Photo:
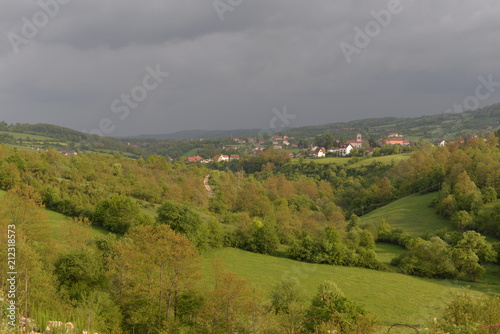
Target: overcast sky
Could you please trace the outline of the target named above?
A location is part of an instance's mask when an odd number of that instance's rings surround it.
[[[420,0],[416,1],[376,0],[140,0],[0,0],[0,119],[9,122],[50,123],[88,131],[101,128],[106,134],[115,136],[163,133],[192,129],[268,128],[275,115],[273,108],[287,107],[289,126],[312,125],[371,117],[394,116],[404,117],[443,113],[455,105],[489,105],[500,101],[500,3],[496,0]],[[479,76],[494,82],[488,88],[480,86]]]

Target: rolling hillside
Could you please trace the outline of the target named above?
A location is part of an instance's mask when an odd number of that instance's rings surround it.
[[[459,113],[446,113],[410,118],[384,117],[333,123],[315,126],[306,126],[287,129],[281,131],[289,136],[302,137],[311,137],[328,132],[332,132],[338,137],[350,138],[358,132],[362,132],[375,138],[379,136],[385,136],[389,133],[395,131],[404,134],[413,140],[417,138],[423,138],[431,140],[446,139],[453,139],[458,135],[465,135],[475,133],[481,130],[485,130],[490,126],[496,130],[500,125],[500,104],[495,104],[481,109]],[[189,139],[212,138],[241,137],[257,135],[261,129],[243,129],[241,130],[216,130],[210,131],[200,130],[184,131],[168,134],[143,135],[139,137],[146,138],[169,139]]]
[[[202,271],[205,278],[204,282],[208,287],[213,281],[212,263],[216,260],[222,262],[227,269],[237,274],[258,288],[264,298],[268,298],[270,292],[275,283],[288,275],[297,276],[310,299],[315,295],[318,285],[325,280],[333,280],[346,295],[362,305],[369,312],[375,315],[385,325],[396,323],[405,323],[424,327],[432,317],[438,316],[446,303],[450,301],[452,294],[462,288],[468,286],[479,294],[484,292],[500,294],[500,285],[498,281],[499,268],[495,265],[488,269],[491,273],[477,283],[448,280],[437,280],[425,279],[394,273],[359,268],[312,264],[300,262],[284,258],[252,253],[232,248],[223,248],[208,251],[202,255]],[[50,231],[51,238],[54,243],[54,251],[60,254],[80,246],[69,242],[69,234],[81,236],[82,240],[103,235],[105,231],[85,226],[69,220],[66,216],[44,209]],[[408,211],[417,208],[424,209],[427,202],[431,200],[433,193],[418,197],[416,201],[414,196],[400,200],[369,215],[374,219],[383,215],[391,223],[417,233],[423,227],[411,228],[418,220],[410,220]],[[377,245],[377,254],[383,263],[388,263],[392,257],[403,251],[400,247],[389,245]],[[0,191],[0,200],[5,196],[6,191]],[[412,207],[408,210],[405,206]],[[4,204],[0,201],[0,207]]]
[[[219,260],[229,270],[237,274],[262,291],[264,295],[268,296],[274,284],[289,274],[299,279],[309,298],[314,296],[320,283],[326,280],[334,281],[346,295],[364,306],[371,313],[377,316],[384,324],[403,323],[425,326],[429,319],[439,315],[443,307],[450,299],[453,292],[470,284],[472,290],[476,289],[480,290],[485,289],[479,283],[473,284],[466,282],[447,280],[433,280],[414,277],[396,273],[391,273],[358,268],[312,264],[252,253],[232,248],[223,248],[205,253],[203,261],[203,269],[207,278],[213,279],[213,272],[211,265],[214,260]],[[500,295],[500,286],[493,287],[496,293]]]
[[[357,158],[360,160],[351,164],[352,167],[357,167],[366,166],[372,163],[377,162],[388,164],[396,164],[403,160],[407,160],[411,155],[411,153],[401,153],[403,154],[387,155],[389,156],[370,157],[365,159]],[[307,161],[312,161],[316,163],[323,164],[333,163],[341,165],[345,165],[353,161],[351,157],[326,157],[328,158],[314,159],[307,159]],[[295,159],[294,162],[298,162],[298,159]]]
[[[75,244],[67,237],[70,235],[77,235],[81,237],[83,243],[85,239],[90,239],[108,234],[108,232],[100,228],[92,227],[87,227],[72,220],[68,217],[48,209],[42,209],[43,214],[42,218],[44,221],[35,222],[35,224],[45,224],[43,225],[46,229],[54,246],[54,251],[61,253],[73,249],[78,248],[80,244]],[[4,208],[3,200],[7,192],[0,189],[0,211]]]
[[[8,124],[0,121],[0,142],[10,146],[22,149],[50,148],[56,150],[75,150],[81,153],[99,152],[112,154],[119,153],[131,158],[137,158],[154,154],[176,158],[198,154],[202,149],[214,155],[220,152],[220,147],[235,144],[231,138],[255,136],[259,135],[260,129],[219,130],[215,131],[197,130],[179,132],[171,134],[153,134],[130,138],[122,138],[100,137],[55,125],[47,124]],[[387,136],[390,132],[397,132],[404,135],[406,139],[414,141],[423,140],[433,141],[442,140],[453,140],[458,136],[467,136],[476,135],[486,131],[497,131],[500,127],[500,103],[474,111],[468,111],[459,114],[455,113],[409,118],[388,117],[358,120],[349,122],[324,124],[324,125],[282,129],[281,133],[293,137],[307,146],[318,134],[331,133],[336,139],[347,139],[352,138],[360,131],[366,138],[377,139]],[[252,145],[238,148],[242,150],[249,149]]]
[[[377,224],[384,218],[392,227],[401,228],[406,232],[416,236],[422,235],[429,231],[436,231],[445,228],[451,228],[451,224],[436,214],[434,209],[429,206],[432,200],[438,193],[429,193],[422,195],[412,195],[393,202],[387,205],[377,209],[361,217],[362,223],[372,223]]]
[[[132,158],[139,158],[145,151],[137,147],[130,146],[123,142],[117,139],[108,137],[100,137],[67,128],[49,124],[14,124],[8,125],[0,121],[0,144],[4,144],[11,147],[28,150],[41,150],[45,149],[70,151],[74,150],[80,153],[119,153]]]

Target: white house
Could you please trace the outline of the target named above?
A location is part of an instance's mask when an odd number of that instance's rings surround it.
[[[342,145],[339,147],[329,149],[328,152],[338,153],[338,156],[348,156],[354,148],[351,144],[346,144],[348,145]]]
[[[437,146],[442,147],[446,145],[446,141],[444,140],[440,140],[442,141],[437,141],[436,144]]]
[[[326,149],[323,147],[317,147],[311,152],[313,152],[312,155],[318,158],[322,158],[326,156]]]
[[[219,154],[215,156],[213,160],[218,162],[225,161],[229,161],[229,157],[230,156],[226,155]]]

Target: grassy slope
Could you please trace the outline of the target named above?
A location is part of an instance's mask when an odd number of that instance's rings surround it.
[[[12,136],[16,139],[25,139],[29,138],[33,140],[46,141],[57,141],[57,139],[49,137],[31,134],[22,133],[8,132],[4,131],[0,131],[0,135],[3,134],[11,135]]]
[[[396,163],[402,160],[405,160],[409,158],[411,154],[409,153],[404,153],[402,154],[385,156],[377,157],[372,157],[358,162],[351,165],[352,166],[365,166],[370,164],[373,162],[380,162],[388,164],[394,162]],[[331,163],[335,163],[341,165],[346,165],[351,158],[349,157],[328,157],[330,158],[308,159],[305,161],[313,161],[317,163],[323,163],[321,164]],[[295,160],[298,161],[298,159]]]
[[[424,234],[428,231],[435,231],[444,228],[451,227],[450,223],[440,217],[435,213],[434,209],[429,207],[432,200],[436,195],[436,192],[422,195],[413,195],[403,198],[373,211],[361,217],[363,223],[379,223],[381,219],[385,219],[391,226],[401,228],[406,232],[410,233],[416,236]]]
[[[90,229],[83,227],[72,221],[68,217],[53,211],[46,209],[44,211],[47,219],[48,227],[50,231],[50,235],[55,242],[60,246],[59,249],[64,251],[73,248],[73,246],[70,242],[65,240],[68,233],[74,233],[78,235],[88,233],[93,237],[97,237],[102,236],[109,233],[103,229],[94,227]],[[4,198],[6,191],[0,190],[0,201]],[[0,206],[2,205],[1,201]]]
[[[108,234],[109,232],[101,228],[97,227],[92,227],[89,232],[89,229],[78,224],[72,221],[68,217],[53,211],[49,210],[45,210],[46,215],[52,238],[59,244],[63,245],[63,248],[69,249],[73,246],[68,242],[65,237],[69,231],[72,233],[90,233],[91,237],[99,237]]]
[[[405,250],[402,246],[386,243],[382,243],[380,242],[376,244],[376,248],[375,250],[377,254],[378,259],[383,263],[387,265],[392,269],[397,272],[398,268],[390,265],[391,260],[405,252]]]
[[[225,248],[208,252],[203,257],[203,273],[209,283],[213,278],[213,272],[211,265],[216,258],[223,263],[226,269],[237,274],[261,290],[264,296],[268,296],[274,284],[279,281],[288,274],[297,277],[306,291],[309,299],[314,296],[320,283],[326,280],[334,281],[345,294],[365,307],[367,311],[375,315],[385,324],[391,324],[399,322],[423,325],[431,318],[439,315],[442,308],[450,299],[452,292],[468,284],[475,290],[475,285],[467,282],[457,282],[446,280],[432,280],[419,278],[396,273],[390,273],[358,268],[311,264],[298,262],[293,260],[251,253],[236,249]],[[500,285],[491,289],[500,294]]]

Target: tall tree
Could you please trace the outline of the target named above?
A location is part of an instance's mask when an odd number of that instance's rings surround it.
[[[300,303],[304,302],[305,298],[305,293],[301,285],[299,280],[295,277],[288,276],[284,278],[274,286],[271,292],[271,303],[274,310],[276,314],[281,312],[288,313],[290,306],[292,302]]]
[[[205,246],[208,231],[205,223],[198,212],[197,212],[190,206],[183,204],[178,204],[172,201],[168,201],[160,206],[157,211],[157,223],[169,225],[171,229],[186,236],[197,247],[201,249],[206,247]]]
[[[249,288],[246,281],[240,278],[235,274],[224,269],[220,263],[214,263],[215,275],[215,284],[214,289],[208,292],[204,308],[202,312],[202,317],[204,325],[204,333],[216,334],[221,333],[230,333],[239,332],[239,330],[248,330],[253,327],[253,322],[260,309],[260,303],[254,291]]]
[[[324,281],[318,288],[318,292],[312,300],[311,305],[307,313],[308,321],[305,327],[311,331],[317,330],[321,328],[330,330],[332,332],[347,333],[372,333],[375,327],[375,323],[368,315],[358,304],[346,297],[336,284],[330,281]]]
[[[157,226],[138,226],[131,229],[116,245],[115,249],[116,255],[111,261],[112,274],[115,281],[115,294],[126,315],[126,323],[137,331],[146,332],[159,328],[164,321],[168,323],[175,314],[177,302],[182,295],[194,288],[199,277],[199,257],[198,252],[185,236],[175,232],[165,224]]]
[[[94,211],[93,218],[93,222],[107,229],[112,232],[122,234],[126,233],[131,227],[138,225],[145,224],[149,222],[146,216],[140,212],[139,206],[131,199],[129,197],[117,194],[113,194],[110,198],[102,200],[98,203]]]

